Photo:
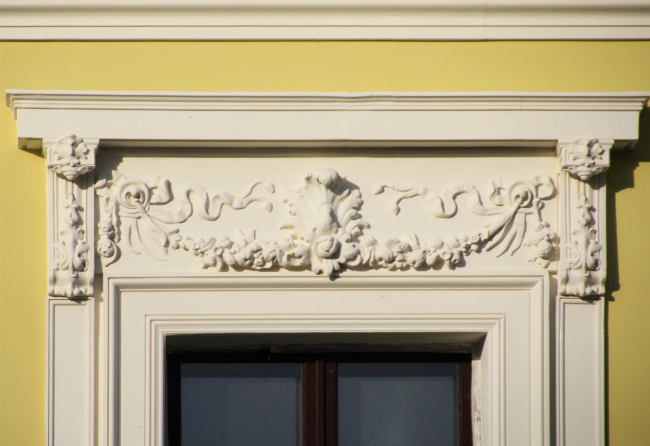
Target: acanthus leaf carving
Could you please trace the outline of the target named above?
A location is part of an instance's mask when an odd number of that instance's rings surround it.
[[[601,234],[599,230],[603,216],[599,207],[603,202],[604,198],[601,188],[601,174],[609,168],[609,152],[614,142],[610,140],[600,140],[593,138],[570,141],[559,141],[557,150],[562,167],[565,172],[563,180],[564,188],[563,199],[566,203],[567,214],[563,238],[559,276],[560,294],[583,297],[597,297],[603,295],[605,291],[604,245],[600,241]]]
[[[604,273],[600,271],[601,261],[600,256],[605,247],[598,241],[598,232],[593,225],[597,222],[592,214],[597,210],[590,202],[584,193],[576,206],[576,226],[572,231],[570,240],[565,247],[565,270],[561,271],[560,278],[561,290],[563,294],[585,297],[604,294]]]
[[[294,218],[284,223],[280,229],[291,229],[290,235],[294,242],[304,244],[303,249],[308,249],[311,268],[314,273],[330,276],[344,264],[352,265],[360,260],[360,247],[354,239],[370,226],[361,218],[360,209],[363,204],[360,191],[356,189],[352,189],[345,183],[346,177],[331,168],[307,174],[305,178],[306,186],[296,191],[286,190],[284,202],[289,206],[289,212]]]
[[[574,177],[581,181],[585,182],[594,176],[606,171],[609,167],[609,152],[614,141],[600,141],[594,138],[588,140],[584,138],[569,142],[560,142],[558,146],[559,154],[561,158],[562,167]]]
[[[43,146],[48,168],[49,195],[48,199],[54,206],[48,231],[51,242],[48,257],[49,282],[48,293],[52,296],[79,299],[91,296],[93,292],[94,270],[94,256],[89,254],[94,243],[94,232],[88,216],[94,214],[94,177],[87,174],[95,169],[95,160],[99,139],[81,138],[75,135],[69,135],[62,138],[43,138]]]
[[[82,220],[79,214],[80,208],[74,196],[70,194],[64,207],[65,215],[63,228],[59,233],[58,241],[53,245],[54,271],[55,275],[65,274],[65,280],[54,280],[50,290],[50,295],[72,298],[87,296],[89,293],[85,284],[79,280],[79,273],[87,270],[88,262],[88,252],[91,247],[85,242],[85,232],[81,227]]]
[[[110,216],[101,223],[98,251],[108,261],[114,261],[120,236],[119,225],[127,234],[126,243],[138,252],[145,252],[154,258],[162,258],[149,249],[137,250],[142,243],[140,232],[154,228],[150,237],[165,248],[193,253],[203,268],[215,268],[219,271],[227,268],[260,270],[277,268],[310,269],[315,273],[330,276],[344,268],[384,268],[392,270],[439,268],[444,265],[452,269],[462,265],[466,256],[500,246],[496,256],[516,252],[522,245],[532,247],[529,259],[546,268],[554,258],[557,250],[557,235],[541,217],[542,202],[554,197],[556,190],[551,178],[543,174],[530,180],[512,181],[501,179],[493,180],[490,199],[494,206],[484,207],[479,191],[470,184],[460,183],[447,188],[440,197],[424,187],[379,186],[375,193],[382,193],[387,187],[401,192],[392,209],[399,211],[399,201],[421,195],[435,216],[442,218],[452,218],[456,211],[455,197],[463,193],[469,194],[471,210],[479,215],[495,217],[486,227],[470,235],[463,234],[421,242],[416,234],[411,232],[398,237],[384,237],[379,240],[364,232],[371,227],[360,215],[363,202],[361,191],[333,169],[325,169],[305,175],[305,185],[297,190],[285,190],[283,200],[292,218],[279,227],[288,231],[288,237],[275,241],[258,239],[255,230],[241,231],[232,238],[224,236],[195,239],[181,234],[178,228],[167,227],[162,224],[184,222],[191,213],[192,192],[201,197],[200,203],[211,203],[201,186],[181,187],[176,210],[190,208],[189,212],[164,209],[156,213],[156,206],[171,205],[171,185],[166,179],[128,180],[114,171],[111,180],[99,180],[96,192],[102,197],[103,209]],[[260,183],[254,183],[240,199],[231,196],[221,203],[239,210],[254,201],[262,202],[264,209],[271,211],[270,203],[258,197],[251,197],[252,190]],[[532,216],[534,232],[527,235],[527,216]],[[203,219],[212,214],[207,206],[198,213]],[[272,185],[266,187],[273,192]]]
[[[85,140],[75,135],[69,135],[57,140],[43,141],[47,151],[47,160],[48,168],[56,173],[60,177],[72,182],[81,176],[95,169],[95,156],[98,144],[98,140],[94,139],[90,140]]]

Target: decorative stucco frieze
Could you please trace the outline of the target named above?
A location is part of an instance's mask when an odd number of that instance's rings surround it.
[[[522,245],[535,247],[529,256],[529,261],[536,261],[546,268],[554,257],[556,245],[556,235],[550,228],[548,222],[543,221],[541,216],[542,202],[555,196],[556,190],[551,178],[546,175],[539,175],[531,180],[512,181],[500,178],[492,181],[492,192],[489,199],[494,206],[484,207],[479,191],[472,184],[460,183],[445,188],[440,195],[423,186],[409,186],[381,185],[377,187],[376,194],[382,193],[386,187],[402,193],[394,201],[390,211],[396,216],[400,210],[399,203],[406,199],[421,197],[427,204],[428,209],[436,218],[452,218],[457,211],[456,197],[462,194],[469,195],[469,210],[475,214],[485,216],[496,216],[485,229],[475,234],[458,236],[457,240],[462,244],[476,246],[470,250],[477,250],[480,244],[485,243],[488,251],[502,245],[497,252],[497,258],[507,252],[514,254]],[[530,234],[526,239],[527,215],[532,215],[535,234]]]
[[[563,171],[561,181],[562,206],[566,217],[562,219],[559,278],[560,295],[575,296],[586,298],[603,296],[605,292],[606,262],[604,232],[605,210],[605,172],[609,167],[609,153],[614,141],[593,139],[580,139],[573,141],[562,141],[558,143],[557,151]]]
[[[374,193],[381,194],[388,188],[401,193],[392,206],[393,213],[398,214],[400,201],[420,195],[436,218],[452,218],[456,213],[456,196],[468,193],[472,212],[491,219],[485,227],[470,234],[459,234],[422,241],[413,231],[398,237],[383,237],[378,240],[369,233],[370,224],[363,219],[361,213],[363,202],[361,191],[334,169],[326,169],[307,174],[304,186],[296,190],[283,190],[283,200],[292,218],[281,224],[280,228],[288,231],[286,238],[272,241],[258,239],[255,230],[239,231],[234,237],[222,236],[199,238],[184,235],[179,227],[167,225],[187,221],[195,207],[199,217],[208,220],[219,219],[221,207],[227,205],[234,209],[242,209],[252,202],[260,202],[265,210],[272,211],[271,202],[252,194],[256,186],[264,184],[269,192],[274,192],[274,185],[266,183],[255,183],[239,198],[223,192],[210,196],[201,186],[180,186],[173,194],[169,180],[159,178],[148,180],[128,179],[117,172],[112,172],[109,178],[99,180],[96,186],[104,216],[99,229],[101,236],[97,248],[107,266],[118,257],[117,243],[122,235],[128,248],[136,253],[145,253],[155,259],[165,260],[168,249],[189,251],[198,259],[202,268],[267,269],[311,269],[314,273],[329,276],[344,268],[397,270],[447,267],[451,269],[464,265],[464,258],[470,254],[499,248],[496,255],[512,254],[523,246],[530,247],[528,260],[546,268],[555,258],[558,237],[541,215],[542,202],[553,198],[557,192],[550,177],[541,174],[532,179],[513,181],[495,178],[492,183],[491,206],[484,206],[479,192],[474,186],[464,183],[451,185],[438,196],[425,187],[402,187],[384,184],[377,186]],[[191,205],[194,194],[201,206]],[[527,231],[528,220],[532,220],[532,231]]]
[[[244,209],[256,201],[269,213],[272,209],[272,205],[266,198],[252,194],[258,186],[262,186],[273,194],[275,190],[272,183],[255,182],[248,187],[241,196],[235,196],[228,192],[222,191],[210,194],[201,186],[191,184],[178,187],[172,195],[171,183],[166,179],[159,177],[144,180],[127,178],[118,172],[114,171],[98,180],[95,186],[104,216],[99,225],[98,231],[100,236],[97,246],[97,252],[106,266],[116,261],[120,254],[117,243],[124,237],[128,248],[136,254],[145,253],[156,260],[165,260],[171,236],[178,232],[178,228],[171,228],[164,225],[182,223],[195,213],[202,219],[212,221],[220,218],[223,206],[227,206],[235,210]]]
[[[92,295],[94,276],[94,257],[91,252],[94,241],[94,177],[87,174],[95,169],[95,154],[99,143],[99,139],[82,139],[72,134],[62,138],[44,138],[43,145],[47,160],[48,174],[48,198],[54,211],[50,216],[49,235],[49,286],[48,291],[51,296],[74,298],[84,298]]]

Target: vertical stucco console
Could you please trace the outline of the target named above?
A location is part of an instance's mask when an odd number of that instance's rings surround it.
[[[514,93],[216,94],[37,91],[8,91],[7,100],[17,119],[20,148],[44,151],[47,160],[48,230],[48,436],[53,445],[164,445],[164,357],[166,336],[181,333],[371,332],[434,335],[448,345],[472,344],[474,445],[604,445],[603,321],[606,268],[605,190],[610,151],[630,149],[638,137],[638,117],[649,93],[601,94]]]

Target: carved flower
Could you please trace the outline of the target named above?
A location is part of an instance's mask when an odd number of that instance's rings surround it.
[[[115,242],[116,230],[110,218],[108,218],[101,221],[98,230],[100,237],[96,245],[97,254],[105,259],[103,262],[104,266],[108,266],[116,260],[119,251]]]
[[[452,240],[449,244],[446,244],[442,253],[442,257],[445,261],[450,269],[460,264],[464,257],[464,252],[461,246],[461,243],[456,240]]]
[[[480,234],[476,234],[472,236],[463,235],[457,236],[456,239],[460,244],[460,248],[466,256],[474,252],[478,252],[479,248],[480,248],[481,238]]]
[[[392,252],[392,260],[386,264],[386,267],[391,270],[400,269],[407,269],[409,265],[406,254],[410,250],[410,246],[405,242],[393,237],[386,237],[381,240],[381,245]]]
[[[80,138],[75,135],[68,135],[56,143],[53,148],[53,152],[57,161],[63,161],[71,167],[77,166],[80,162],[81,159],[86,159],[89,151],[82,138]]]
[[[551,230],[548,222],[544,221],[540,221],[534,228],[534,232],[528,235],[524,245],[534,248],[528,255],[528,261],[535,262],[543,267],[547,267],[554,258],[557,251],[557,236],[555,232]]]
[[[115,243],[111,240],[103,237],[98,240],[97,245],[97,252],[101,257],[112,258],[116,253],[116,247]]]
[[[115,235],[116,231],[114,226],[110,218],[101,221],[99,227],[100,234],[109,238],[113,238]]]
[[[207,243],[204,239],[199,239],[198,241],[194,242],[190,245],[190,249],[195,256],[201,256],[205,255],[206,252],[209,247],[213,244],[214,240],[215,239],[209,239]]]
[[[415,268],[422,266],[425,262],[427,257],[427,253],[423,250],[415,250],[417,251],[412,251],[408,253],[406,257],[407,259],[407,263],[411,266]]]
[[[361,263],[360,248],[357,244],[352,242],[351,234],[340,229],[334,234],[327,234],[320,237],[311,245],[311,254],[312,271],[318,274],[322,273],[330,277],[334,270],[339,270],[342,264]]]
[[[363,262],[361,263],[371,266],[376,266],[387,267],[394,259],[394,254],[388,247],[381,246],[375,238],[369,235],[366,235],[361,238],[361,245],[363,248]]]
[[[433,267],[442,260],[444,260],[444,252],[445,244],[440,238],[435,238],[430,242],[426,244],[426,262],[428,266]]]
[[[339,241],[331,235],[326,235],[321,237],[315,242],[315,246],[316,252],[321,258],[326,259],[331,258],[337,254],[341,245]]]
[[[361,217],[359,211],[363,203],[360,190],[351,188],[349,183],[345,182],[345,176],[332,169],[324,169],[306,175],[304,187],[295,191],[286,191],[284,202],[288,204],[290,213],[294,218],[284,223],[280,228],[292,230],[290,235],[294,243],[287,252],[284,261],[289,266],[299,266],[311,263],[312,272],[325,274],[329,276],[342,265],[357,266],[363,262],[361,255],[361,246],[353,241],[368,225]],[[308,249],[309,257],[305,259],[304,248]]]
[[[177,234],[172,234],[170,237],[170,248],[174,250],[180,249],[182,247],[181,245],[183,238],[180,234],[176,233]]]
[[[233,242],[226,238],[217,243],[221,251],[217,254],[223,258],[227,265],[245,268],[250,267],[257,269],[268,268],[275,262],[282,258],[282,252],[277,243],[268,244],[267,242],[261,240],[257,240],[255,230],[252,230],[246,235],[240,230],[238,240]],[[269,250],[264,249],[269,245],[272,245]]]
[[[589,140],[585,139],[580,139],[570,145],[569,154],[572,161],[576,161],[586,167],[593,166],[597,160],[602,159],[602,155],[604,151],[597,139],[593,139]]]

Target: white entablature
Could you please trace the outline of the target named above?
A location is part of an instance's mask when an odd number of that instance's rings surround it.
[[[4,0],[0,7],[0,38],[4,40],[299,40],[519,40],[643,40],[650,36],[650,5],[647,0],[336,0],[261,0],[243,2],[236,0],[115,0],[109,2],[96,0]]]
[[[443,332],[455,317],[462,322],[456,329],[480,333],[495,344],[476,353],[476,367],[491,365],[483,381],[474,383],[478,398],[474,409],[492,423],[474,426],[484,444],[551,444],[550,418],[557,417],[557,444],[570,445],[575,437],[595,445],[603,444],[603,299],[606,275],[605,178],[612,150],[631,148],[638,137],[638,118],[650,93],[336,93],[179,93],[32,91],[9,90],[6,102],[17,118],[19,147],[45,150],[48,169],[49,417],[50,441],[57,444],[115,444],[141,437],[127,429],[144,423],[150,431],[141,439],[149,446],[162,436],[160,378],[154,363],[164,348],[164,334],[134,368],[120,368],[120,360],[139,361],[136,347],[120,347],[119,339],[125,329],[136,346],[153,336],[152,314],[172,333],[174,320],[192,332],[222,332],[222,318],[239,307],[215,298],[237,291],[261,306],[260,290],[288,290],[290,305],[303,305],[293,290],[303,290],[306,312],[335,314],[322,330],[366,330],[365,322],[345,322],[347,317],[376,321],[378,308],[407,332],[411,317],[400,316],[400,299],[375,307],[373,293],[383,283],[427,309],[423,331]],[[118,431],[120,412],[130,397],[114,385],[118,376],[135,390],[141,377],[149,390],[144,400],[131,401],[123,431]],[[265,320],[279,310],[258,308],[249,320]],[[505,374],[526,369],[519,381],[503,381]],[[341,291],[361,296],[357,304],[343,300]],[[376,322],[377,331],[395,331],[389,322]],[[504,329],[507,322],[520,331],[517,340]],[[566,355],[584,351],[579,362],[566,360]],[[175,298],[181,290],[192,313]],[[290,328],[290,312],[277,319]],[[55,373],[64,356],[67,373]],[[550,392],[557,390],[556,406],[551,407]],[[148,301],[151,292],[160,294],[161,301]],[[283,331],[282,324],[270,324],[270,331]],[[527,413],[530,424],[514,422]],[[201,326],[203,312],[211,322]],[[427,298],[441,300],[438,308]],[[472,308],[459,304],[465,298]]]

